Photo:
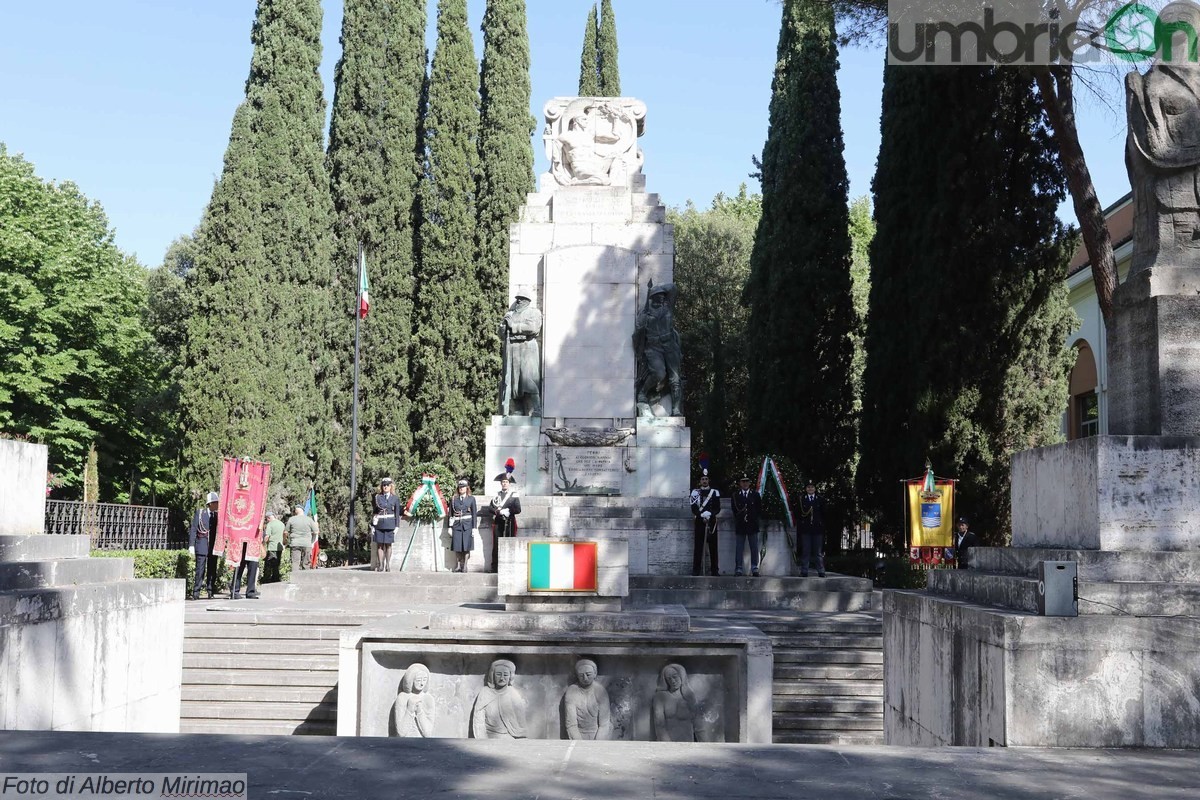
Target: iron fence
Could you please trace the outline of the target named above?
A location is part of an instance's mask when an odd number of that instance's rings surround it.
[[[163,507],[56,500],[46,500],[45,534],[89,535],[93,549],[169,549],[187,546],[179,515],[170,509]]]

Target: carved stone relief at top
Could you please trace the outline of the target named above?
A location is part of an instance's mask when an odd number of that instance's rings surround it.
[[[644,129],[645,105],[640,101],[624,98],[554,98],[545,105],[544,111],[547,124],[543,135],[547,157],[551,165],[550,174],[559,186],[591,185],[602,186],[626,186],[630,175],[641,172],[643,155],[636,141]]]

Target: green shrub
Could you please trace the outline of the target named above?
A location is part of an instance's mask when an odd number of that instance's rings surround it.
[[[134,577],[140,579],[185,579],[190,587],[195,575],[195,561],[187,550],[92,550],[91,557],[130,558],[134,559]],[[226,568],[225,560],[222,555],[218,560],[215,584],[215,592],[228,592],[231,583],[232,570]]]

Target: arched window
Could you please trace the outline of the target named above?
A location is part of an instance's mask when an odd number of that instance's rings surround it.
[[[1098,381],[1096,363],[1093,352],[1086,341],[1082,340],[1076,343],[1077,357],[1070,374],[1070,403],[1068,413],[1068,439],[1077,439],[1099,434],[1099,400],[1097,392]]]

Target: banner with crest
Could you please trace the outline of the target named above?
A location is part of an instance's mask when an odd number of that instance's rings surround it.
[[[932,467],[927,465],[925,476],[905,481],[908,514],[909,548],[939,548],[939,563],[941,559],[942,548],[952,548],[954,527],[954,497],[956,480],[935,477]],[[928,563],[932,563],[934,554],[930,551]]]
[[[271,467],[269,463],[235,458],[225,458],[223,466],[216,543],[216,552],[225,552],[226,564],[231,568],[236,568],[243,556],[243,543],[245,543],[245,559],[253,561],[260,560],[263,554],[261,536]]]

